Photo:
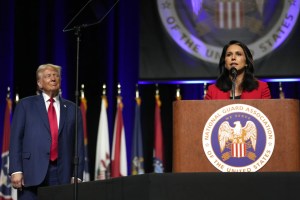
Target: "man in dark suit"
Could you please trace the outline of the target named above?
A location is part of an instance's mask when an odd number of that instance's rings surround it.
[[[40,91],[40,95],[31,96],[20,100],[15,109],[12,122],[10,138],[9,158],[11,181],[13,187],[18,189],[18,200],[37,200],[37,188],[41,186],[68,184],[74,181],[74,145],[76,121],[76,111],[78,115],[78,146],[78,170],[77,175],[78,181],[82,180],[84,158],[83,127],[81,113],[74,103],[64,99],[59,94],[61,79],[61,67],[53,64],[46,64],[38,67],[36,72],[37,84]]]

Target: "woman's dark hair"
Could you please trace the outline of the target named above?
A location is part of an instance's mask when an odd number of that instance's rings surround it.
[[[241,42],[234,40],[233,40],[224,46],[220,59],[219,64],[219,66],[220,74],[216,81],[216,86],[221,90],[226,92],[232,89],[232,82],[229,76],[229,72],[225,67],[225,58],[228,47],[234,44],[238,45],[243,49],[246,59],[245,73],[244,78],[241,85],[242,89],[243,90],[247,91],[251,91],[257,88],[258,88],[258,82],[256,78],[254,76],[254,64],[253,57],[250,51],[246,45]]]

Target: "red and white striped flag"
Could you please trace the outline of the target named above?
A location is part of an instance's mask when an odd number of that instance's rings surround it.
[[[98,128],[97,143],[96,149],[95,170],[95,175],[94,179],[97,180],[101,180],[108,179],[110,176],[110,155],[109,134],[108,124],[107,113],[107,109],[108,105],[106,96],[104,95],[103,94],[102,98],[100,115]]]
[[[122,101],[122,97],[119,95],[117,98],[117,110],[115,120],[114,132],[113,139],[112,160],[112,164],[111,177],[114,177],[127,176],[127,154],[126,149],[125,132],[122,113],[123,105]]]

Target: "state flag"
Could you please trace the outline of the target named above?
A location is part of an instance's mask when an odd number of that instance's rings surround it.
[[[154,170],[155,173],[163,173],[164,171],[164,166],[163,161],[164,163],[163,152],[163,135],[161,117],[161,103],[159,94],[157,93],[155,96],[156,103],[155,104],[155,110],[154,129],[154,149],[153,154],[154,158],[153,162]]]
[[[108,105],[107,98],[104,94],[102,97],[101,104],[101,108],[99,122],[98,128],[97,143],[96,149],[95,170],[95,175],[94,179],[97,180],[102,180],[110,178],[110,162],[111,164],[110,157],[110,152],[109,135],[108,122],[107,113],[107,109]]]
[[[142,137],[141,118],[141,98],[139,97],[136,98],[135,115],[134,126],[133,137],[132,148],[131,171],[132,175],[143,174],[144,174],[144,164],[143,145]]]
[[[82,115],[83,126],[84,132],[84,167],[83,181],[90,181],[89,163],[88,148],[88,142],[87,125],[86,115],[87,109],[87,101],[82,92],[80,108]]]
[[[16,200],[17,198],[17,190],[13,188],[12,187],[9,175],[9,150],[10,134],[12,107],[12,100],[9,98],[7,98],[6,101],[5,113],[4,120],[3,139],[2,150],[1,174],[0,175],[0,200]]]
[[[111,177],[114,177],[127,176],[127,155],[126,148],[125,133],[122,110],[123,108],[122,97],[119,95],[117,98],[117,110],[115,119],[114,132],[113,138],[112,159],[112,164]]]

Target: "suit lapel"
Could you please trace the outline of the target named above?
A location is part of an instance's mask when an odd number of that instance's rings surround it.
[[[38,95],[36,99],[36,104],[41,116],[41,118],[46,128],[47,128],[49,132],[50,134],[50,127],[49,123],[47,110],[45,105],[45,101],[44,100],[43,95]]]
[[[62,128],[64,125],[66,119],[67,109],[68,108],[66,103],[60,96],[60,115],[59,130],[59,135],[61,132]]]

